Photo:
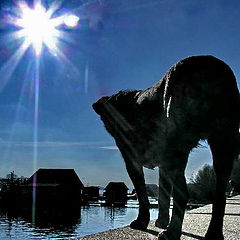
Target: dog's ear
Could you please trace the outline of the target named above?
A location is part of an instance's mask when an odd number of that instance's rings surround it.
[[[127,106],[128,105],[130,104],[131,105],[136,103],[137,95],[138,91],[120,91],[116,94],[111,96],[109,100],[111,102],[114,104]]]
[[[138,107],[136,103],[137,101],[137,93],[140,91],[121,91],[116,94],[112,95],[107,101],[108,102],[120,113],[124,116],[131,115],[137,110],[136,108]]]
[[[101,111],[100,111],[104,104],[105,103],[107,102],[109,98],[108,96],[103,96],[105,97],[100,98],[97,102],[93,103],[92,106],[94,110],[97,114],[101,115]]]

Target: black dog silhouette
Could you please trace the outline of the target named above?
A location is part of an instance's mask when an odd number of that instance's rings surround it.
[[[124,159],[128,173],[136,190],[139,202],[139,213],[137,219],[129,225],[135,229],[146,229],[149,222],[149,202],[147,197],[143,170],[143,166],[150,168],[159,167],[159,216],[156,222],[156,226],[167,229],[159,235],[159,239],[175,240],[180,239],[183,219],[188,197],[188,193],[184,173],[190,151],[197,146],[199,140],[207,140],[212,152],[214,168],[217,182],[215,198],[213,205],[211,222],[205,237],[207,240],[213,239],[220,240],[224,239],[222,231],[224,213],[226,204],[225,195],[226,188],[232,168],[234,159],[239,155],[239,142],[240,98],[236,80],[232,71],[224,62],[212,56],[193,56],[182,60],[176,64],[165,74],[163,78],[152,87],[142,91],[122,91],[110,97],[104,97],[93,104],[93,108],[100,116],[108,132],[113,136]],[[169,223],[169,206],[171,192],[172,193],[174,205],[171,219]]]

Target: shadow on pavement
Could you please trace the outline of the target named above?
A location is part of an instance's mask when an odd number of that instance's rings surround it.
[[[195,239],[204,240],[204,237],[190,233],[185,232],[181,232],[183,233],[181,234]]]
[[[156,231],[151,229],[147,229],[143,232],[146,232],[155,236],[158,236],[159,232]]]

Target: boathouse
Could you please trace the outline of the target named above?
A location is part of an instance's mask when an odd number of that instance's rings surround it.
[[[99,199],[99,187],[95,186],[87,186],[89,187],[84,187],[83,192],[83,197],[84,201],[88,202],[89,201],[98,201]]]
[[[74,204],[72,203],[80,204],[82,199],[82,193],[84,188],[83,184],[74,170],[75,169],[40,169],[32,175],[27,181],[25,185],[25,192],[26,202],[34,202],[38,206],[42,205],[47,206],[45,205],[68,204]]]
[[[106,186],[104,194],[106,203],[106,205],[125,205],[127,202],[127,197],[128,189],[124,182],[111,182]]]

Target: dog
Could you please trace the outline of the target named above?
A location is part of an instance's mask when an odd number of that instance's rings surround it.
[[[213,239],[220,240],[224,239],[222,229],[226,201],[225,196],[226,188],[231,172],[234,160],[239,155],[239,145],[240,97],[235,76],[227,64],[213,56],[191,56],[180,61],[169,69],[159,82],[145,90],[121,91],[111,96],[103,97],[93,104],[93,108],[100,116],[107,130],[113,137],[124,159],[127,171],[134,185],[139,201],[139,211],[137,219],[130,224],[130,228],[143,230],[147,228],[150,219],[149,206],[144,177],[143,167],[152,168],[159,167],[159,216],[155,223],[156,226],[165,229],[159,236],[158,240],[179,240],[182,232],[182,224],[188,198],[188,193],[186,181],[184,174],[190,151],[197,146],[200,140],[206,140],[210,147],[213,159],[213,164],[216,175],[216,187],[215,200],[213,201],[212,218],[205,237],[208,240]],[[173,198],[173,207],[171,220],[169,216],[170,194]]]

